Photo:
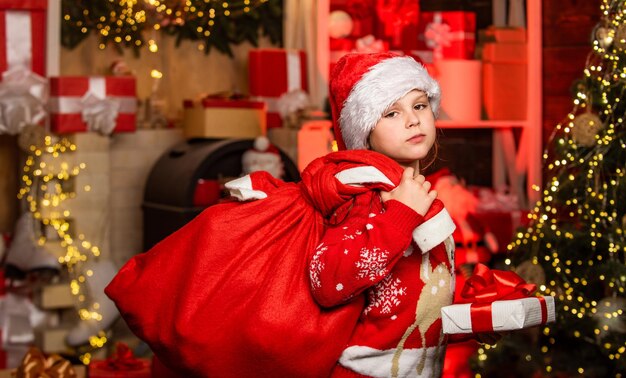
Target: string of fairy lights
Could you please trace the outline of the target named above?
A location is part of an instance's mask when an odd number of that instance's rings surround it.
[[[111,43],[117,47],[131,47],[137,50],[146,45],[144,37],[146,31],[161,31],[177,37],[177,41],[186,40],[199,41],[198,49],[208,51],[213,46],[223,52],[230,54],[229,44],[241,42],[245,40],[255,43],[260,27],[269,35],[273,43],[280,43],[280,21],[282,9],[281,0],[108,0],[95,3],[71,0],[63,0],[62,5],[63,16],[64,46],[72,48],[91,32],[95,32],[100,38],[99,48],[104,49]],[[155,43],[152,38],[148,43],[149,47]],[[267,22],[268,18],[278,22],[271,22]]]
[[[612,298],[625,295],[626,276],[622,274],[615,276],[604,274],[594,277],[578,276],[577,271],[609,262],[623,265],[626,260],[626,217],[616,201],[620,192],[626,191],[625,184],[626,139],[623,125],[626,78],[626,9],[625,1],[603,0],[601,5],[602,21],[594,32],[593,49],[584,72],[584,81],[590,85],[580,87],[573,101],[573,109],[556,128],[550,140],[549,147],[543,155],[547,180],[542,196],[529,215],[530,227],[523,232],[519,232],[508,248],[509,252],[531,251],[530,261],[538,269],[553,269],[544,276],[553,278],[538,287],[539,295],[554,295],[568,316],[580,319],[590,317],[602,319],[590,335],[575,327],[571,329],[572,336],[602,345],[611,361],[623,358],[626,351],[626,345],[603,341],[605,335],[612,331],[610,324],[624,320],[626,308],[612,305]],[[574,242],[574,230],[563,225],[574,224],[578,221],[590,225],[585,239],[588,256],[570,256],[569,251],[557,246],[548,236],[552,235],[567,242]],[[608,288],[606,301],[588,297],[584,291],[594,280],[599,280]],[[539,349],[547,356],[556,341],[551,326],[544,326],[542,332],[548,342]],[[478,352],[478,361],[487,361],[489,351],[497,346],[482,346]],[[549,362],[545,366],[546,373],[551,373],[553,369]],[[573,182],[586,181],[581,190]],[[585,375],[585,368],[577,367],[578,374]],[[621,156],[621,162],[606,157]],[[599,92],[588,90],[592,86],[599,88]],[[506,265],[514,265],[511,259],[506,259]],[[562,202],[564,194],[571,196]],[[575,243],[582,243],[583,239],[577,238]]]
[[[72,212],[68,206],[64,206],[64,202],[77,196],[76,190],[71,185],[82,170],[86,168],[86,163],[72,163],[67,155],[77,150],[75,144],[65,138],[58,140],[47,134],[41,146],[31,145],[23,169],[21,180],[22,184],[18,193],[18,199],[25,201],[35,220],[40,222],[43,228],[53,229],[65,254],[58,257],[59,263],[66,267],[71,278],[70,285],[71,293],[77,297],[77,309],[80,319],[84,321],[89,320],[102,321],[102,315],[99,311],[99,305],[87,288],[87,282],[94,274],[93,270],[81,268],[91,257],[99,257],[101,252],[98,246],[88,240],[84,234],[75,235],[71,220]],[[92,349],[102,348],[108,339],[103,331],[89,337],[89,343]],[[41,232],[37,241],[43,247],[48,241],[49,233]],[[88,364],[92,355],[88,351],[80,356],[83,363]],[[90,191],[92,187],[88,184],[78,190]]]

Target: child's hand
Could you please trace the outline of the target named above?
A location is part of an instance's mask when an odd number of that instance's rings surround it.
[[[502,338],[504,334],[500,332],[494,332],[492,333],[480,333],[476,335],[476,340],[481,344],[494,345]]]
[[[398,201],[413,209],[419,214],[424,216],[437,196],[437,192],[434,190],[430,190],[431,186],[430,182],[426,181],[424,175],[418,175],[417,177],[413,177],[414,173],[414,169],[409,167],[404,170],[400,183],[396,188],[389,192],[381,192],[381,196],[384,202],[393,199]]]

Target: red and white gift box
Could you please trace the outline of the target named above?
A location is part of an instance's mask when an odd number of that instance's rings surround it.
[[[279,110],[279,101],[282,95],[299,90],[308,92],[306,55],[304,51],[297,50],[269,49],[252,49],[249,54],[249,69],[250,95],[253,100],[264,101],[267,105],[267,128],[282,127],[282,120]]]
[[[137,109],[136,86],[136,78],[131,76],[90,76],[50,77],[50,108],[51,130],[58,134],[91,131],[96,131],[106,135],[112,132],[131,132],[136,130],[136,113]]]
[[[46,18],[47,0],[0,0],[0,72],[4,72],[11,68],[23,67],[41,76],[45,76],[46,27]]]
[[[424,12],[420,13],[420,20],[418,34],[418,46],[417,50],[427,51],[429,50],[433,52],[434,60],[449,59],[473,59],[475,50],[476,17],[475,13],[462,11],[445,11],[443,12]]]
[[[510,271],[493,271],[481,264],[477,264],[473,276],[466,281],[461,297],[470,303],[455,304],[441,308],[443,332],[447,334],[456,334],[490,332],[518,330],[555,321],[555,307],[554,298],[550,296],[543,296],[539,297],[529,296],[534,290],[535,285],[527,284],[516,274]]]

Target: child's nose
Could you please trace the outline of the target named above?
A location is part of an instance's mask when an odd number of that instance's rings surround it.
[[[407,127],[411,127],[416,126],[420,124],[419,116],[415,113],[417,112],[411,111],[413,112],[408,113],[407,122]]]

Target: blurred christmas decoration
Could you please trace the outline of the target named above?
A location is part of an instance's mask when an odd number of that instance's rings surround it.
[[[276,178],[282,178],[284,174],[284,165],[281,158],[279,150],[271,144],[268,138],[264,136],[260,136],[255,139],[253,148],[243,153],[242,158],[242,169],[244,175],[259,171],[266,171]]]
[[[371,34],[358,39],[357,39],[355,43],[355,48],[357,52],[362,53],[372,53],[383,52],[387,50],[385,43],[381,39],[377,39]]]
[[[213,48],[232,57],[231,44],[240,44],[246,40],[257,47],[259,35],[268,36],[273,44],[280,44],[282,40],[282,0],[162,0],[110,0],[96,1],[62,0],[62,43],[65,48],[74,48],[92,32],[99,36],[101,50],[112,44],[118,51],[124,47],[133,49],[138,53],[142,47],[146,45],[145,33],[152,30],[160,30],[170,35],[175,36],[178,44],[184,40],[199,41],[201,50],[207,53]],[[150,51],[158,47],[148,42]]]
[[[526,332],[507,335],[494,347],[480,349],[475,366],[481,377],[573,377],[617,377],[626,375],[626,328],[624,324],[626,305],[626,241],[623,223],[626,212],[626,134],[624,126],[626,106],[623,100],[626,87],[626,53],[621,35],[626,27],[626,0],[601,0],[601,19],[592,32],[593,50],[589,55],[582,79],[576,83],[572,109],[563,122],[557,125],[544,153],[545,190],[531,213],[529,227],[519,231],[508,248],[510,253],[506,263],[539,287],[540,295],[556,297],[558,319],[555,324]]]
[[[344,11],[339,10],[331,12],[329,15],[328,24],[329,37],[333,38],[344,38],[348,37],[352,33],[353,27],[353,21],[350,15]]]
[[[105,331],[117,317],[117,313],[112,302],[104,296],[103,287],[112,277],[116,270],[97,260],[100,255],[100,248],[89,240],[82,234],[76,234],[72,224],[72,211],[63,204],[66,200],[76,197],[77,192],[92,190],[89,185],[79,188],[74,188],[75,178],[87,165],[72,158],[72,152],[76,151],[76,145],[67,139],[44,134],[43,143],[33,140],[33,144],[29,147],[21,178],[22,182],[17,198],[24,201],[27,212],[20,218],[19,231],[16,235],[16,249],[9,251],[8,256],[16,267],[25,271],[44,268],[53,268],[62,265],[66,268],[71,279],[70,286],[71,291],[76,297],[76,307],[80,320],[76,328],[71,331],[70,345],[78,347],[81,343],[81,361],[88,363],[93,350],[100,348],[106,343],[107,339]],[[59,244],[62,248],[63,254],[52,261],[46,249],[49,243]]]

